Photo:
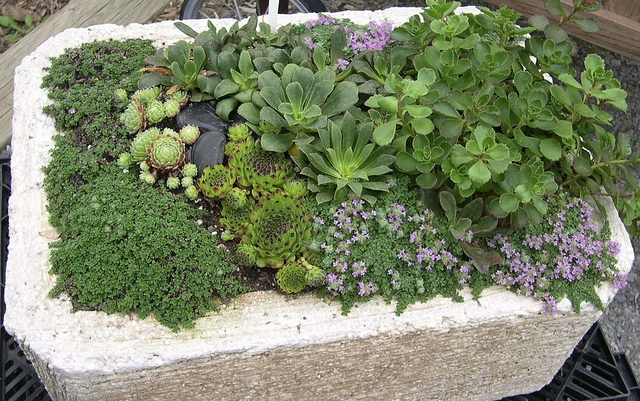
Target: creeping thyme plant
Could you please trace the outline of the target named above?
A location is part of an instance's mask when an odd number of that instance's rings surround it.
[[[72,49],[46,81],[56,102],[50,109],[62,132],[46,177],[52,222],[64,238],[55,245],[53,271],[60,276],[55,292],[68,291],[79,307],[98,307],[107,311],[151,313],[173,327],[186,324],[212,305],[211,298],[244,290],[230,274],[235,269],[267,269],[284,294],[310,289],[341,301],[345,314],[356,303],[378,296],[397,303],[398,314],[414,303],[442,295],[461,301],[460,289],[469,285],[475,298],[489,285],[499,285],[543,301],[543,311],[554,314],[558,300],[567,296],[577,311],[584,300],[603,307],[594,289],[605,280],[623,286],[626,278],[615,269],[618,245],[610,241],[608,227],[595,218],[603,213],[602,196],[611,197],[629,231],[635,235],[640,209],[632,168],[639,163],[625,136],[608,132],[611,107],[626,111],[625,92],[598,55],[587,55],[581,75],[572,68],[573,44],[539,18],[530,28],[516,25],[520,15],[504,7],[475,14],[457,14],[458,2],[427,0],[427,8],[396,28],[381,20],[362,25],[326,16],[274,31],[256,18],[219,30],[210,22],[206,31],[199,33],[182,23],[175,24],[193,40],[183,40],[153,52],[145,47],[147,67],[131,64],[106,89],[99,80],[81,85],[62,78],[89,54]],[[79,245],[93,238],[80,229],[85,224],[112,234],[121,241],[135,241],[139,248],[118,250],[122,262],[113,287],[96,279],[106,266],[63,266],[79,258]],[[179,125],[176,117],[198,103],[210,106],[216,132],[193,125]],[[215,221],[219,230],[155,223],[156,213]],[[88,117],[82,103],[66,99],[61,92],[69,88],[99,96],[96,114]],[[179,322],[168,305],[186,297],[199,306]],[[219,138],[209,151],[220,158],[200,160],[202,138]],[[590,28],[591,23],[563,9],[564,18]],[[79,194],[92,195],[94,185],[118,190],[95,191],[90,201],[78,201]],[[113,243],[85,245],[107,254]],[[155,272],[144,271],[132,257],[154,265]],[[144,287],[126,288],[140,277]],[[74,184],[71,190],[61,188],[66,181]],[[137,209],[126,217],[123,207]]]

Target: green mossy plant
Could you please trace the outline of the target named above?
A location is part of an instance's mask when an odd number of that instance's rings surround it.
[[[88,43],[53,60],[51,69],[44,82],[54,103],[45,110],[54,118],[59,132],[49,165],[45,169],[45,188],[49,202],[50,221],[60,235],[60,239],[52,244],[51,272],[59,276],[52,294],[67,293],[76,309],[92,308],[111,313],[134,313],[143,318],[151,314],[160,322],[175,330],[184,327],[192,327],[194,319],[211,310],[217,310],[217,298],[234,295],[244,290],[235,279],[235,267],[226,260],[226,254],[216,247],[217,239],[194,223],[197,213],[182,196],[176,196],[164,188],[144,185],[138,181],[136,175],[124,174],[117,164],[120,155],[130,144],[131,138],[120,121],[122,107],[113,97],[114,89],[122,88],[131,92],[140,76],[137,72],[143,65],[144,55],[154,52],[148,41],[134,40]]]

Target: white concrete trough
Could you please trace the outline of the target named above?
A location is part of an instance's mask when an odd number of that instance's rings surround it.
[[[51,58],[60,55],[64,49],[97,39],[152,38],[159,45],[186,38],[169,22],[124,27],[107,25],[68,30],[46,41],[16,69],[15,86],[9,256],[6,279],[6,328],[19,342],[54,400],[366,400],[488,400],[536,391],[548,383],[601,312],[585,303],[580,314],[574,314],[567,299],[558,304],[559,313],[553,316],[543,315],[541,303],[495,286],[483,292],[480,302],[472,301],[470,291],[462,292],[466,302],[458,303],[439,297],[425,304],[416,304],[397,317],[394,308],[380,300],[355,307],[348,317],[340,315],[340,306],[308,296],[285,296],[270,292],[252,293],[230,301],[222,313],[199,318],[195,329],[174,333],[151,318],[142,321],[135,317],[83,311],[74,313],[69,299],[47,297],[56,277],[49,276],[49,245],[56,232],[48,223],[42,169],[48,162],[55,131],[53,121],[42,114],[42,107],[49,102],[40,85]],[[398,25],[420,9],[394,9],[383,12],[362,12],[341,14],[363,24],[370,20],[387,20]],[[611,215],[613,236],[622,246],[619,270],[629,272],[634,256],[629,238],[619,219]],[[598,291],[605,304],[611,301],[617,289],[605,284]],[[313,16],[279,16],[279,23],[304,20]],[[197,30],[206,30],[203,20],[189,24]],[[230,26],[230,20],[213,23]]]

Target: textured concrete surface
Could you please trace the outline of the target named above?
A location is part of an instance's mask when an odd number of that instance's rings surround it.
[[[53,122],[40,112],[48,100],[39,85],[51,58],[60,54],[66,49],[94,39],[141,37],[154,39],[158,45],[185,38],[170,22],[154,25],[121,27],[110,25],[67,31],[49,40],[24,60],[16,72],[12,169],[13,185],[10,203],[10,241],[7,267],[5,328],[22,344],[54,400],[292,399],[301,400],[392,399],[444,399],[487,400],[534,391],[547,384],[600,313],[588,304],[576,316],[566,300],[559,304],[560,314],[551,317],[540,314],[542,304],[499,288],[487,289],[478,303],[471,300],[469,292],[463,294],[467,302],[456,303],[440,298],[414,306],[401,316],[394,315],[394,307],[377,300],[358,307],[347,317],[341,316],[339,306],[308,297],[284,296],[272,293],[252,293],[230,302],[220,315],[213,314],[199,320],[195,329],[174,333],[151,320],[93,312],[72,312],[70,302],[63,298],[53,299],[46,297],[55,280],[48,273],[48,245],[57,235],[47,222],[46,201],[42,188],[42,167],[48,162],[54,130]],[[399,23],[408,17],[396,10],[345,14],[357,22],[386,19]],[[634,257],[629,238],[621,225],[613,225],[614,236],[624,246],[619,269],[629,271]],[[616,290],[607,284],[598,291],[605,304],[611,301]],[[205,30],[203,22],[193,23],[195,30]]]

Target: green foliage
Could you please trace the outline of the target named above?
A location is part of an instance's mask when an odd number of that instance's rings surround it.
[[[547,209],[545,196],[562,187],[577,196],[605,193],[615,198],[626,220],[638,222],[634,209],[627,200],[634,196],[636,181],[628,167],[638,165],[638,156],[631,157],[627,139],[616,137],[604,129],[612,120],[607,108],[626,110],[625,93],[599,56],[589,55],[585,61],[585,70],[577,80],[571,66],[573,47],[570,43],[523,36],[537,29],[517,27],[518,14],[504,7],[494,10],[481,8],[481,15],[453,15],[458,4],[439,0],[429,0],[425,11],[394,31],[395,46],[390,55],[372,54],[364,64],[354,65],[354,76],[378,79],[376,93],[365,102],[366,111],[375,124],[373,139],[380,145],[392,144],[397,150],[396,166],[399,170],[416,176],[416,182],[425,189],[452,192],[459,211],[479,196],[484,199],[485,215],[505,220],[517,227],[540,222]],[[582,2],[575,7],[592,7]]]
[[[213,297],[236,295],[241,289],[234,277],[235,267],[226,262],[224,252],[216,248],[215,241],[207,231],[200,228],[194,223],[195,211],[186,202],[175,199],[170,193],[146,186],[139,186],[134,176],[116,170],[101,175],[77,191],[74,202],[66,205],[66,214],[57,226],[62,239],[53,244],[51,257],[52,273],[58,275],[53,295],[64,292],[70,295],[75,308],[89,307],[111,313],[135,313],[142,318],[152,314],[159,322],[175,330],[193,326],[193,320],[207,312],[218,308]]]
[[[255,247],[256,257],[256,264],[261,267],[269,266],[278,268],[293,261],[297,255],[304,250],[304,244],[311,234],[311,222],[304,207],[300,205],[292,199],[282,195],[276,194],[262,200],[250,217],[250,223],[242,238],[243,243]]]
[[[62,238],[54,244],[51,257],[52,273],[58,275],[53,294],[68,293],[76,309],[92,308],[112,313],[134,313],[142,317],[153,315],[162,323],[174,329],[192,326],[195,318],[217,308],[213,299],[237,294],[241,289],[234,277],[235,268],[225,261],[225,254],[215,246],[215,238],[195,224],[196,211],[181,197],[176,197],[163,188],[140,185],[135,175],[123,174],[121,168],[114,166],[129,143],[126,131],[119,121],[122,107],[112,96],[115,87],[133,93],[145,55],[154,52],[148,41],[135,40],[88,43],[52,60],[52,68],[43,82],[54,102],[45,111],[54,118],[60,134],[54,137],[55,144],[49,165],[45,169],[45,190],[48,198],[50,221]],[[142,172],[149,173],[150,167],[144,160],[140,165]],[[149,137],[156,138],[158,130]]]
[[[308,283],[306,279],[307,268],[301,264],[297,263],[291,263],[285,265],[279,269],[276,275],[276,279],[280,289],[286,293],[293,293],[300,292]]]
[[[20,21],[16,20],[10,16],[6,15],[0,15],[0,27],[6,28],[10,32],[3,36],[5,41],[13,43],[19,41],[22,37],[30,32],[35,28],[35,24],[32,17],[28,15],[25,17],[24,21]]]
[[[358,101],[358,91],[356,85],[351,82],[342,82],[335,84],[336,78],[334,69],[324,69],[315,73],[311,69],[294,64],[287,64],[280,75],[272,71],[266,71],[260,74],[258,81],[259,94],[268,107],[262,107],[257,114],[255,109],[240,114],[251,122],[256,123],[263,120],[284,131],[284,134],[266,134],[262,136],[263,147],[267,150],[283,152],[292,147],[295,134],[314,132],[326,126],[328,119],[345,112]]]
[[[153,168],[161,170],[175,170],[179,168],[184,164],[185,156],[185,143],[174,133],[168,133],[164,132],[156,137],[149,145],[147,150],[149,163]]]
[[[599,24],[594,18],[583,16],[588,12],[594,12],[600,9],[602,5],[600,1],[592,0],[574,0],[567,10],[560,0],[545,0],[545,8],[558,22],[551,22],[545,17],[541,15],[532,16],[529,21],[531,25],[538,29],[543,31],[547,37],[555,42],[561,42],[568,39],[568,35],[563,28],[565,24],[570,23],[574,24],[581,30],[586,33],[593,33],[599,31]]]
[[[215,199],[225,197],[227,193],[231,190],[235,181],[235,177],[227,167],[219,164],[212,166],[206,166],[202,175],[197,181],[197,186],[205,197]]]
[[[358,124],[355,119],[350,113],[346,113],[340,121],[330,121],[327,127],[318,131],[318,138],[307,144],[301,144],[297,147],[304,157],[293,158],[301,169],[301,174],[310,178],[309,189],[316,194],[317,203],[332,201],[340,202],[346,199],[348,194],[352,193],[364,199],[373,204],[376,200],[376,194],[388,190],[383,176],[392,171],[389,166],[394,162],[393,148],[389,146],[378,146],[373,141],[373,123]]]

